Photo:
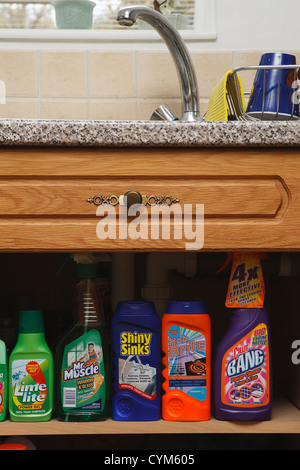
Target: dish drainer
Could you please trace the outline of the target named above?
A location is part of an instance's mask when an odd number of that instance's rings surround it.
[[[280,94],[280,82],[282,70],[294,70],[294,81],[298,80],[297,89],[299,91],[300,79],[300,65],[285,65],[279,66],[242,66],[234,68],[227,78],[226,98],[228,110],[228,120],[256,121],[270,119],[270,117],[266,116],[264,108],[265,106],[265,92],[266,74],[267,70],[278,69],[277,106],[277,112],[272,116],[272,120],[278,120],[280,116],[279,110]],[[247,71],[260,70],[260,69],[264,71],[263,92],[263,97],[262,110],[259,116],[254,117],[246,113],[244,107],[237,76],[241,71]],[[285,117],[285,120],[299,121],[299,118],[294,115],[294,108],[295,104],[293,101],[292,106],[292,110],[290,115]],[[244,95],[250,95],[250,92],[244,92]]]

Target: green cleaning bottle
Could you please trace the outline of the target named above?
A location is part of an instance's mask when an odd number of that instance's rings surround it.
[[[75,290],[74,315],[74,324],[58,344],[56,354],[56,389],[57,393],[56,404],[57,418],[62,421],[101,421],[106,418],[109,404],[108,400],[109,396],[108,383],[109,385],[108,368],[109,362],[105,324],[102,305],[96,281],[97,273],[97,265],[93,259],[92,255],[79,255],[74,255],[74,259],[77,263],[77,272],[78,280]]]
[[[4,341],[0,340],[0,422],[5,420],[6,419],[7,407],[7,384],[8,386],[7,379],[7,350]]]
[[[50,349],[45,341],[43,314],[41,310],[28,310],[20,312],[19,319],[18,339],[9,359],[9,413],[12,421],[47,421],[51,418],[53,406],[53,357]]]

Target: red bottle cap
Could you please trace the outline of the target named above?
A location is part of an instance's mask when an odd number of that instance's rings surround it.
[[[4,444],[0,445],[0,450],[27,450],[27,446],[26,446],[22,444],[18,444],[12,443],[10,444]]]

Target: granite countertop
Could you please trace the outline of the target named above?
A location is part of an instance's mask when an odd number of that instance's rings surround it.
[[[88,146],[109,147],[121,146],[132,147],[144,146],[151,147],[231,147],[239,146],[250,147],[300,147],[300,121],[294,122],[283,121],[233,122],[205,122],[201,121],[196,123],[184,122],[138,121],[107,121],[53,120],[0,119],[0,145]]]

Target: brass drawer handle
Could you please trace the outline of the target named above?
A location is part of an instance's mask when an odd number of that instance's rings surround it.
[[[147,197],[147,204],[151,206],[153,206],[159,204],[164,204],[169,206],[173,204],[173,203],[177,203],[181,201],[180,200],[169,195],[164,196],[164,195],[159,197],[154,195],[149,195],[151,196]]]
[[[115,206],[119,204],[122,205],[126,205],[128,208],[133,205],[136,204],[153,206],[161,204],[167,205],[169,206],[180,201],[179,199],[168,195],[157,196],[153,195],[148,196],[142,195],[137,191],[131,190],[120,196],[112,195],[107,196],[101,195],[97,195],[93,197],[87,198],[86,201],[95,205],[98,206],[105,204],[107,204]]]
[[[96,195],[96,196],[89,198],[86,199],[87,202],[95,204],[97,206],[99,206],[105,204],[109,204],[114,206],[118,204],[119,204],[119,197],[115,195],[108,196],[100,195]]]

